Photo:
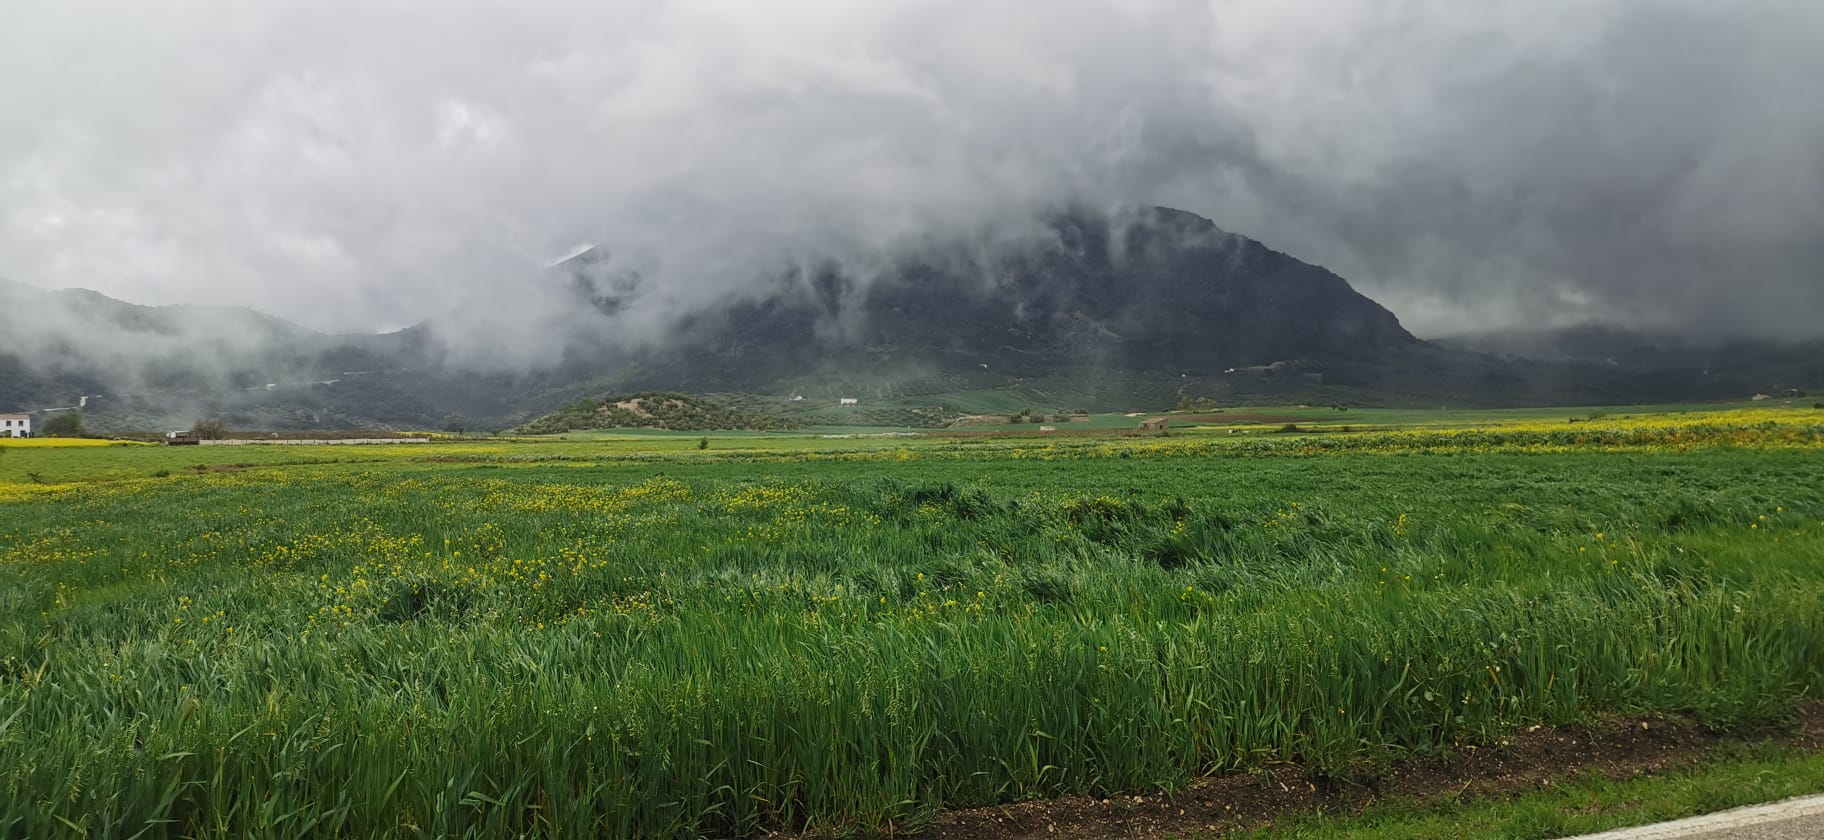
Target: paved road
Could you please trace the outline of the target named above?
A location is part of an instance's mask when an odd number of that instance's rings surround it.
[[[1738,809],[1677,821],[1583,836],[1572,840],[1824,840],[1824,796],[1812,796]]]

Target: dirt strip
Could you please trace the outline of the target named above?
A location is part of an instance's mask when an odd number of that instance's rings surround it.
[[[1293,765],[1200,780],[1177,792],[1133,794],[1104,798],[1072,797],[942,813],[917,837],[933,840],[1019,840],[1043,838],[1167,838],[1254,828],[1292,814],[1317,812],[1354,813],[1384,798],[1497,798],[1550,787],[1555,780],[1576,773],[1599,772],[1613,779],[1650,775],[1696,764],[1717,746],[1730,741],[1776,740],[1803,749],[1824,750],[1824,703],[1813,703],[1802,709],[1792,728],[1719,735],[1686,720],[1649,717],[1620,718],[1599,725],[1556,728],[1534,727],[1514,734],[1505,746],[1464,750],[1448,757],[1413,759],[1399,762],[1378,778],[1366,783],[1328,783]]]

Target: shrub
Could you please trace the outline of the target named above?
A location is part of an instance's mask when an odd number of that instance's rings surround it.
[[[42,434],[51,437],[72,437],[81,436],[84,432],[79,412],[69,411],[51,418],[45,422],[41,430]]]
[[[219,440],[225,438],[228,433],[225,423],[218,419],[206,419],[195,422],[190,433],[199,439],[212,440]]]

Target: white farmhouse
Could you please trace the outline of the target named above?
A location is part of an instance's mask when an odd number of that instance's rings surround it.
[[[23,414],[0,414],[0,437],[26,438],[31,436],[31,419],[29,415]]]
[[[844,406],[858,405],[858,398],[846,397],[841,397],[839,400],[839,405]]]

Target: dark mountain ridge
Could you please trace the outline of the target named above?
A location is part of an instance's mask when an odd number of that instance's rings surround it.
[[[687,316],[675,329],[680,340],[639,354],[639,367],[652,371],[624,384],[630,387],[678,386],[701,390],[768,389],[832,367],[848,371],[977,370],[1029,378],[1082,367],[1139,373],[1213,372],[1289,359],[1379,361],[1422,346],[1390,312],[1352,289],[1343,279],[1180,211],[1147,207],[1112,217],[1076,212],[1052,218],[1047,239],[1002,245],[982,257],[971,248],[907,258],[884,276],[857,278],[831,266],[777,276],[765,295]]]
[[[248,310],[217,307],[140,307],[90,292],[48,292],[0,282],[0,326],[18,351],[0,357],[0,410],[63,408],[90,396],[88,412],[103,427],[173,428],[201,416],[220,416],[239,428],[428,427],[456,417],[468,428],[501,428],[589,396],[637,390],[788,395],[859,389],[907,397],[1061,382],[1092,410],[1164,408],[1150,403],[1186,395],[1233,401],[1347,402],[1353,404],[1579,404],[1737,398],[1768,389],[1824,386],[1814,349],[1745,343],[1701,357],[1682,344],[1602,331],[1431,343],[1413,337],[1391,312],[1355,291],[1344,279],[1180,210],[1132,208],[1104,213],[1073,209],[1047,218],[1037,234],[1002,241],[927,247],[861,275],[832,262],[762,275],[717,304],[666,317],[645,309],[654,289],[638,272],[616,269],[606,250],[590,249],[554,266],[540,292],[555,301],[553,322],[518,325],[515,336],[532,336],[562,349],[519,366],[475,364],[453,342],[514,341],[465,326],[462,308],[409,329],[380,335],[327,335]],[[662,337],[633,343],[617,340],[631,324]]]

